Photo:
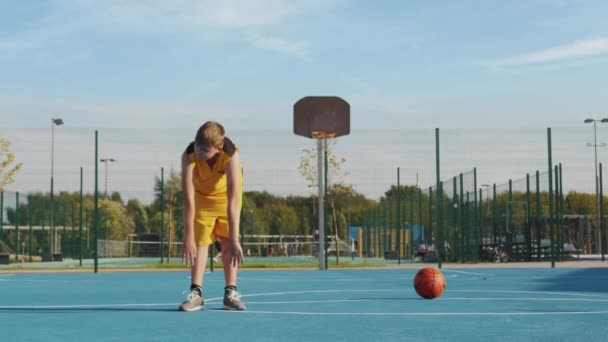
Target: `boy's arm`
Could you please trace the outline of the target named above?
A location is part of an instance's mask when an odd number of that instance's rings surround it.
[[[239,242],[240,215],[242,184],[242,174],[239,155],[238,151],[236,151],[227,165],[226,171],[227,175],[228,212],[227,212],[229,228],[230,240],[235,242]]]
[[[229,242],[228,247],[230,251],[230,263],[235,267],[241,262],[243,261],[243,253],[239,238],[239,232],[241,199],[242,183],[241,178],[242,176],[239,155],[237,150],[233,155],[226,168],[227,178],[228,215],[229,235]]]
[[[193,173],[194,165],[189,158],[187,152],[184,152],[181,157],[183,201],[183,218],[184,226],[183,249],[183,256],[187,264],[191,264],[196,256],[196,247],[194,243],[194,213],[195,211],[194,196]]]

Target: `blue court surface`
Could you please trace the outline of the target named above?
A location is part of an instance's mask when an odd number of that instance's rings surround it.
[[[442,268],[447,281],[447,290],[440,298],[433,300],[420,299],[414,291],[412,284],[416,269],[359,269],[316,271],[242,271],[239,275],[239,289],[248,308],[245,312],[222,311],[223,272],[206,273],[204,288],[206,310],[188,313],[176,310],[190,284],[189,272],[50,273],[42,274],[0,273],[0,341],[239,341],[534,341],[608,341],[608,268],[568,269],[506,269]]]

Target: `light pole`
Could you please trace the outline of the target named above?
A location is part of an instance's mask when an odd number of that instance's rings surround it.
[[[599,250],[601,254],[602,246],[601,235],[601,231],[600,224],[601,226],[600,215],[600,209],[599,186],[598,170],[597,153],[597,146],[598,148],[597,139],[597,133],[596,135],[597,127],[597,122],[605,123],[608,122],[608,118],[597,119],[591,118],[584,119],[584,123],[593,123],[594,133],[594,144],[587,143],[586,145],[589,147],[594,147],[594,152],[595,162],[594,166],[595,176],[596,205],[596,213],[598,250]],[[605,147],[607,144],[603,143],[598,146]]]
[[[101,162],[105,164],[104,179],[105,177],[105,197],[108,197],[108,163],[117,161],[113,158],[101,158],[100,161]]]
[[[56,246],[54,226],[54,164],[54,127],[59,126],[65,124],[61,118],[52,118],[51,121],[52,134],[51,163],[51,167],[50,202],[50,212],[51,210],[50,220],[51,246],[50,244],[51,259],[53,253],[57,250]]]

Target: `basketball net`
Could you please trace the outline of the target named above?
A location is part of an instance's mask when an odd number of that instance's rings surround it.
[[[330,139],[335,137],[337,133],[324,130],[316,130],[317,131],[313,131],[311,134],[314,139]]]

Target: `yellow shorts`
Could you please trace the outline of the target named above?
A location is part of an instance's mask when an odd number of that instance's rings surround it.
[[[197,194],[196,201],[195,199],[196,206],[194,224],[194,230],[195,242],[197,246],[207,246],[217,241],[218,237],[222,237],[229,238],[230,235],[227,214],[227,201],[224,199],[217,199],[201,196]]]
[[[220,237],[229,237],[229,229],[227,216],[204,216],[196,217],[194,227],[195,242],[197,246],[206,246],[211,244],[216,241]]]

